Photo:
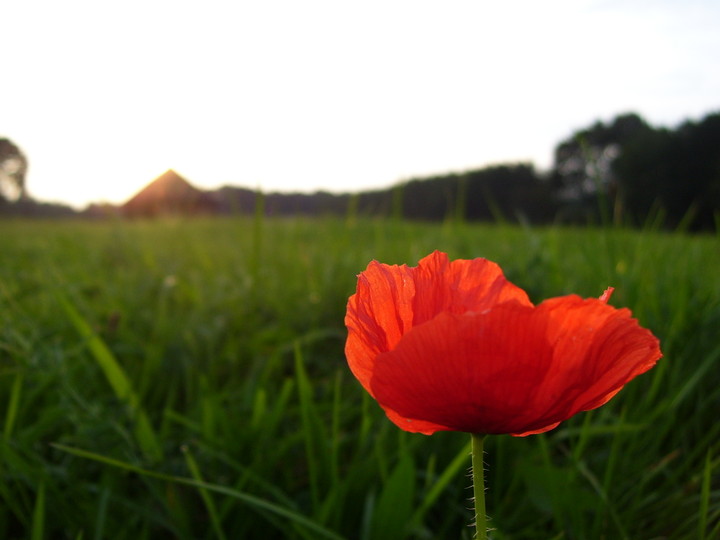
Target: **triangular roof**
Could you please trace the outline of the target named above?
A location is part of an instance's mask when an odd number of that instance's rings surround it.
[[[130,199],[122,206],[123,214],[133,216],[154,216],[164,214],[192,214],[212,212],[214,205],[207,193],[193,186],[184,178],[171,169],[158,177]]]

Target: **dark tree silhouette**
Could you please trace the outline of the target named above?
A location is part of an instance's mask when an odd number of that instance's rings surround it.
[[[625,216],[639,225],[646,220],[653,208],[659,206],[667,209],[666,202],[682,169],[682,158],[678,154],[675,134],[666,128],[644,132],[625,145],[624,150],[613,165],[613,169],[618,178],[618,193]]]
[[[614,168],[619,180],[620,193],[628,212],[637,220],[642,220],[653,206],[659,206],[666,212],[669,226],[684,222],[693,229],[708,229],[714,227],[715,213],[720,212],[720,112],[707,116],[697,123],[688,121],[675,130],[660,129],[647,132],[629,142],[616,162]]]
[[[16,201],[25,197],[25,180],[28,164],[26,157],[18,147],[10,140],[6,138],[0,138],[0,201]]]
[[[563,207],[563,217],[578,220],[584,220],[612,207],[617,220],[638,225],[645,223],[656,209],[662,212],[665,227],[681,225],[695,230],[712,228],[720,212],[720,114],[714,112],[698,122],[687,121],[676,129],[653,128],[636,114],[621,115],[608,124],[597,122],[589,128],[577,132],[557,146],[555,154],[555,165],[550,178],[550,184]]]
[[[622,152],[624,146],[639,135],[652,130],[641,117],[633,113],[617,116],[610,125],[598,122],[589,128],[577,132],[556,147],[554,169],[551,179],[551,184],[561,200],[583,204],[589,200],[594,201],[599,192],[613,192],[616,188],[616,179],[613,173],[613,162]]]

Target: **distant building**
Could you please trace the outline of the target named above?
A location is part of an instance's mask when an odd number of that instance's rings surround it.
[[[152,217],[170,215],[192,215],[217,213],[218,209],[217,201],[210,194],[191,185],[188,181],[172,170],[168,170],[154,180],[120,207],[122,215],[130,217]]]

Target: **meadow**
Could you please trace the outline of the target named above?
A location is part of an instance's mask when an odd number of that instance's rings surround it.
[[[611,304],[629,307],[642,324],[659,337],[664,356],[654,369],[634,380],[603,408],[580,414],[546,434],[527,437],[491,436],[486,439],[486,498],[493,539],[716,539],[720,532],[720,236],[660,232],[654,229],[530,227],[449,222],[437,224],[355,218],[276,219],[253,217],[156,221],[0,221],[0,537],[11,539],[212,539],[469,539],[472,535],[469,436],[463,433],[409,434],[396,428],[350,374],[343,354],[345,305],[368,261],[413,264],[436,248],[455,258],[485,257],[500,263],[509,279],[526,290],[533,301],[571,293],[597,298],[608,285],[616,288]]]

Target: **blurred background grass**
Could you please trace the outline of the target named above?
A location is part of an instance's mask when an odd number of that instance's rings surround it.
[[[391,424],[350,374],[343,355],[345,304],[358,275],[371,259],[412,265],[436,248],[455,258],[487,257],[499,263],[512,281],[527,290],[533,300],[571,293],[598,297],[608,285],[616,288],[611,304],[625,306],[660,338],[665,358],[601,409],[575,417],[550,433],[521,439],[504,436],[487,438],[487,502],[494,539],[717,538],[720,531],[720,424],[716,421],[720,403],[720,237],[608,228],[534,228],[449,221],[442,225],[395,220],[218,218],[124,222],[0,221],[0,418],[4,420],[0,451],[0,536],[7,538],[470,538],[469,435],[443,432],[429,437],[404,433]]]

